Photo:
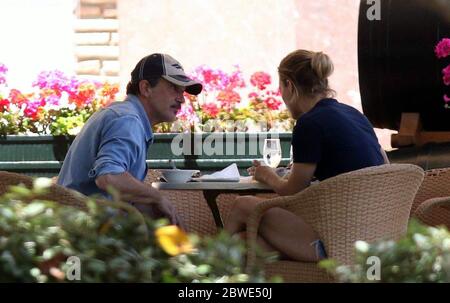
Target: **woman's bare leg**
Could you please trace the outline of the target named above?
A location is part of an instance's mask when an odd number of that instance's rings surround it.
[[[280,252],[272,246],[260,236],[257,236],[257,245],[266,252],[273,253],[277,253],[279,254]],[[247,239],[247,233],[245,232],[241,232],[237,234],[242,240],[246,241]]]
[[[318,260],[315,247],[311,244],[319,238],[311,227],[295,214],[280,208],[272,208],[263,215],[258,232],[258,233],[267,244],[289,258],[294,260],[312,262]],[[247,219],[257,204],[264,200],[253,196],[245,196],[237,199],[234,207],[225,225],[225,230],[232,234],[245,231]]]
[[[289,258],[293,260],[308,262],[314,262],[318,261],[318,258],[315,246],[312,243],[319,239],[319,238],[310,225],[305,222],[298,216],[286,210],[279,208],[271,208],[263,215],[258,232],[261,237],[265,240],[273,247]]]

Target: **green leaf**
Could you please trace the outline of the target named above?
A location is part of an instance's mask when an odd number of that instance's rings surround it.
[[[22,209],[22,215],[25,217],[32,217],[36,216],[41,213],[45,211],[46,207],[47,206],[43,203],[33,202],[35,203],[32,203]]]

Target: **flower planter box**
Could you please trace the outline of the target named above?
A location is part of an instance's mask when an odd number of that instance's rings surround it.
[[[154,142],[150,148],[147,159],[148,166],[155,169],[170,168],[169,162],[170,158],[175,162],[178,168],[187,168],[198,169],[204,172],[209,172],[221,169],[236,162],[242,174],[252,163],[253,159],[262,159],[261,152],[265,138],[280,138],[283,153],[281,165],[287,165],[290,158],[291,133],[224,133],[182,134],[163,133],[155,135]],[[4,170],[38,176],[54,176],[58,174],[67,151],[74,137],[32,136],[7,136],[0,138],[0,170]]]

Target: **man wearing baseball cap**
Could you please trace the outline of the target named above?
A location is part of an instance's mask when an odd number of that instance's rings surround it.
[[[131,80],[127,86],[127,96],[124,102],[115,102],[109,106],[95,113],[86,123],[75,139],[66,156],[58,178],[58,184],[78,191],[86,195],[100,194],[109,199],[106,189],[110,186],[122,193],[122,198],[133,202],[138,209],[155,217],[164,216],[170,219],[173,224],[181,224],[171,203],[157,190],[143,183],[147,173],[146,156],[153,139],[152,126],[164,122],[173,122],[184,101],[184,92],[195,95],[199,94],[202,89],[201,83],[189,78],[180,63],[170,56],[165,54],[154,53],[141,59],[131,73]]]

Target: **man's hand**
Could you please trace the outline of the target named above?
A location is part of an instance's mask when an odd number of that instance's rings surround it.
[[[113,175],[102,175],[95,180],[98,187],[106,191],[109,185],[118,190],[121,195],[121,200],[134,202],[137,209],[153,218],[164,217],[170,220],[171,223],[182,227],[182,223],[177,214],[172,204],[159,191],[144,183],[136,179],[127,172]]]
[[[179,217],[173,205],[167,198],[162,196],[157,200],[152,201],[145,197],[140,197],[124,195],[120,198],[134,202],[134,206],[140,211],[150,217],[156,219],[164,217],[168,219],[171,224],[177,225],[183,229],[185,229],[184,223],[182,221]]]
[[[180,226],[181,228],[185,229],[185,227],[183,223],[179,217],[174,207],[170,201],[166,198],[162,196],[162,199],[154,204],[155,209],[160,212],[162,217],[166,217],[171,223],[171,224]]]

